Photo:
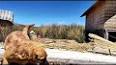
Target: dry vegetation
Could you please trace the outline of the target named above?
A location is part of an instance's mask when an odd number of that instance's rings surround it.
[[[35,34],[39,34],[44,38],[58,39],[65,39],[76,40],[76,41],[81,43],[84,42],[84,36],[85,38],[84,33],[84,26],[80,25],[73,24],[69,25],[61,25],[53,24],[51,25],[47,25],[38,27],[34,27],[33,30],[37,33]],[[13,28],[13,32],[15,30],[23,30],[21,29],[25,26],[23,25],[17,25],[19,26],[14,26]]]
[[[93,46],[92,47],[92,43],[87,43],[89,44],[85,43],[79,43],[74,40],[58,39],[51,39],[45,38],[41,38],[40,41],[41,42],[45,44],[45,46],[43,47],[48,48],[55,49],[68,50],[75,51],[86,52],[92,50]]]
[[[60,25],[52,24],[54,25],[49,25],[37,27],[34,27],[33,29],[36,33],[37,35],[37,33],[41,35],[43,38],[41,38],[42,43],[45,43],[45,47],[50,48],[54,48],[68,50],[78,51],[82,51],[83,52],[91,49],[91,45],[89,44],[83,43],[84,41],[84,36],[85,38],[84,33],[84,26],[80,25],[73,24],[69,25]],[[21,29],[25,26],[23,25],[18,25],[17,27],[17,25],[13,27],[13,31],[16,30],[23,30]]]
[[[65,39],[76,40],[78,42],[82,42],[80,43],[84,42],[84,26],[74,24],[68,25],[58,25],[54,24],[52,25],[44,26],[40,26],[38,30],[38,31],[44,38],[48,37],[46,38],[57,39]]]
[[[84,33],[84,27],[79,25],[71,24],[73,25],[57,25],[53,24],[53,25],[42,26],[38,27],[34,27],[33,29],[36,33],[36,35],[39,31],[39,34],[44,38],[40,38],[39,40],[46,45],[43,47],[48,48],[50,48],[55,49],[53,48],[58,49],[68,50],[79,51],[84,52],[93,51],[97,49],[97,51],[99,52],[98,50],[100,49],[104,50],[102,52],[105,50],[101,48],[103,47],[104,49],[104,46],[107,46],[106,44],[104,45],[103,42],[99,41],[90,42],[88,43],[84,43],[84,36],[85,38]],[[25,26],[23,25],[18,25],[20,26],[15,26],[13,27],[13,31],[16,30],[23,30],[21,29]],[[2,34],[8,32],[5,30],[7,30],[5,27]],[[95,43],[102,43],[98,45],[98,44]],[[38,41],[38,39],[37,39],[34,41]],[[108,51],[109,54],[109,51],[107,50],[104,51]],[[108,48],[110,47],[106,47]],[[101,50],[100,51],[101,53]]]
[[[39,31],[39,34],[44,38],[39,39],[43,42],[41,43],[45,43],[45,47],[50,48],[54,48],[68,50],[79,51],[84,52],[92,49],[92,48],[91,44],[82,43],[84,42],[84,26],[72,24],[70,25],[57,25],[53,24],[53,25],[42,26],[38,27],[34,27],[33,29],[36,33],[36,35]],[[24,25],[16,25],[13,27],[13,31],[16,30],[22,30],[24,26]],[[6,31],[4,30],[4,32],[8,32]]]

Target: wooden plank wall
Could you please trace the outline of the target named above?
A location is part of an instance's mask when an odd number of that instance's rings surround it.
[[[92,30],[92,31],[101,28],[100,26],[101,26],[101,24],[102,22],[99,21],[104,21],[104,8],[105,6],[104,5],[105,3],[99,3],[100,4],[95,7],[87,14],[87,16],[86,16],[86,28],[87,30]],[[100,25],[99,24],[100,24]],[[99,26],[98,26],[99,25]]]
[[[107,1],[103,2],[104,1],[101,2],[88,13],[86,17],[86,30],[91,30],[92,31],[97,30],[104,29],[104,24],[106,21],[107,20],[112,16],[115,14],[116,14],[116,1]]]

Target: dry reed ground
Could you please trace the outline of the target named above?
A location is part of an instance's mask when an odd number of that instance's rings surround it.
[[[54,39],[42,38],[38,40],[41,40],[39,41],[45,44],[44,48],[45,47],[46,48],[55,49],[66,50],[75,51],[84,52],[82,53],[86,52],[90,52],[103,54],[110,55],[115,55],[116,57],[116,49],[115,51],[116,47],[116,44],[113,43],[111,44],[107,42],[101,41],[103,40],[98,40],[94,39],[94,40],[88,43],[79,43],[74,40],[59,39]],[[110,48],[110,52],[109,50]]]
[[[86,43],[79,43],[74,40],[60,39],[56,39],[42,38],[38,38],[40,39],[36,39],[34,40],[40,42],[44,44],[44,48],[56,49],[65,50],[75,51],[84,52],[89,52],[94,51],[92,50],[96,47],[94,46],[101,47],[105,47],[106,45],[107,44],[103,45],[105,44],[100,42],[102,41],[99,41],[98,39],[98,41]],[[3,48],[3,44],[0,44],[0,48]],[[102,43],[101,44],[99,44],[95,45],[97,44],[95,43]]]
[[[75,51],[86,52],[92,50],[93,46],[93,43],[92,42],[88,43],[79,43],[74,40],[58,39],[50,39],[46,38],[42,38],[38,40],[41,40],[38,42],[41,42],[45,44],[44,48],[45,47],[46,48],[55,49],[68,50]],[[37,40],[36,39],[36,41],[37,41]]]

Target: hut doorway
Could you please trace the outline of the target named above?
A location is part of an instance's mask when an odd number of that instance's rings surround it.
[[[108,35],[109,38],[108,39],[113,42],[116,42],[116,32],[108,32],[109,36]]]

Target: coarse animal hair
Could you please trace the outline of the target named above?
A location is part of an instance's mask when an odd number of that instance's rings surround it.
[[[46,59],[47,58],[47,54],[43,47],[42,48],[43,44],[41,43],[39,43],[34,41],[28,40],[24,40],[26,41],[22,41],[22,44],[24,45],[17,45],[17,47],[11,47],[7,49],[6,50],[4,56],[5,59],[4,60],[6,59],[7,63],[11,63],[15,62],[13,63],[23,64],[21,65],[30,64],[28,63],[32,64],[36,64],[37,62],[41,64],[39,65],[43,65],[47,64],[48,65],[48,63]]]
[[[14,31],[12,32],[6,37],[4,45],[6,50],[7,46],[12,45],[16,45],[14,46],[19,45],[15,42],[21,42],[23,40],[29,40],[30,38],[29,34],[30,30],[34,25],[35,24],[30,25],[26,25],[23,29],[22,31]],[[20,43],[19,44],[20,46]]]
[[[26,27],[22,30],[24,31],[17,31],[13,32],[7,36],[7,38],[5,40],[5,51],[3,59],[3,63],[1,64],[7,64],[16,63],[24,65],[27,64],[36,64],[39,60],[40,65],[48,64],[47,65],[49,64],[45,62],[47,62],[46,57],[47,59],[47,54],[43,47],[42,48],[43,44],[29,39],[28,33],[29,29],[29,26]]]

